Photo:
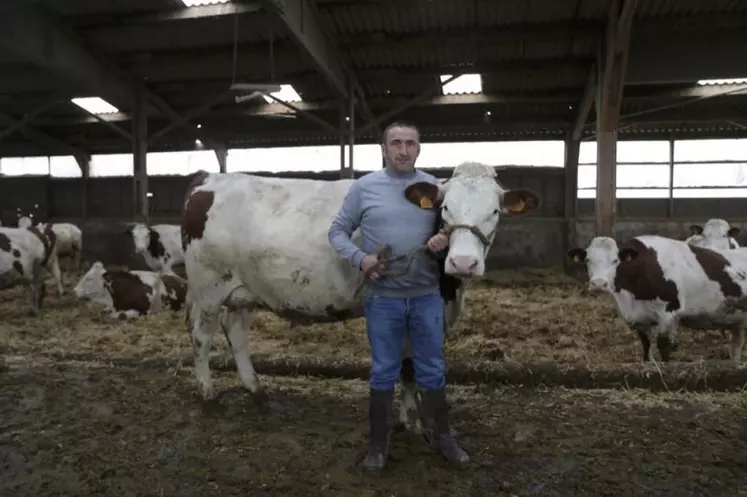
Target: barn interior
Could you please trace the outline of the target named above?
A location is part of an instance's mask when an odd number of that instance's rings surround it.
[[[49,291],[42,316],[29,315],[25,287],[0,292],[0,391],[2,495],[223,495],[238,492],[260,495],[406,495],[425,490],[434,495],[736,495],[745,468],[733,445],[744,438],[741,365],[729,363],[726,334],[716,330],[682,334],[676,363],[641,364],[638,340],[619,317],[611,299],[586,294],[584,275],[568,271],[566,252],[600,235],[624,239],[647,232],[684,240],[693,225],[718,217],[745,231],[747,201],[734,185],[732,196],[676,196],[675,172],[677,165],[717,168],[747,162],[740,154],[715,160],[676,158],[675,145],[684,140],[739,140],[747,137],[747,73],[738,60],[747,48],[747,4],[728,0],[555,0],[551,1],[429,0],[5,0],[0,5],[0,222],[14,227],[20,213],[53,223],[73,223],[83,231],[83,270],[62,270],[66,296]],[[539,210],[502,222],[486,263],[492,274],[468,293],[464,315],[445,347],[453,385],[454,424],[477,463],[460,476],[443,464],[416,437],[394,434],[391,469],[374,479],[353,470],[366,440],[368,349],[363,321],[296,329],[269,313],[259,313],[250,331],[252,356],[272,399],[267,413],[240,389],[226,344],[217,338],[213,360],[216,382],[227,394],[208,409],[197,398],[183,311],[112,322],[71,293],[77,281],[93,261],[147,270],[122,233],[129,222],[178,223],[190,174],[149,175],[151,154],[200,150],[214,153],[218,171],[225,172],[233,149],[339,146],[339,167],[329,171],[271,171],[268,164],[257,164],[250,173],[324,180],[357,177],[356,150],[380,142],[382,128],[396,119],[418,123],[423,144],[563,141],[563,166],[497,165],[502,183],[534,189],[543,200]],[[649,198],[621,197],[618,172],[627,166],[669,168],[668,195]],[[2,160],[37,157],[73,160],[80,172],[73,177],[4,173]],[[618,158],[622,143],[646,141],[667,143],[667,160],[627,163]],[[126,154],[132,162],[132,175],[92,175],[92,163],[111,154]],[[595,169],[594,194],[579,198],[579,168]],[[427,171],[448,178],[455,164],[427,164]],[[592,162],[579,160],[584,145],[592,147]]]

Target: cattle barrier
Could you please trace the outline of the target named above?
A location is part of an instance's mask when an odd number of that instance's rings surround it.
[[[747,364],[735,364],[730,361],[709,360],[696,362],[585,364],[554,363],[550,362],[526,363],[479,361],[448,361],[447,366],[447,384],[485,385],[486,386],[511,385],[529,387],[562,387],[576,389],[642,389],[654,392],[678,391],[699,392],[743,392],[747,386]],[[369,376],[369,360],[344,357],[318,357],[305,355],[281,356],[266,354],[253,354],[251,358],[258,375],[285,376],[305,376],[336,379],[355,379],[367,381]],[[148,359],[124,357],[106,359],[107,366],[143,368],[171,371],[193,366],[192,356],[176,359],[154,358]],[[74,361],[97,362],[102,359],[92,354],[52,354],[47,355],[56,361]],[[211,368],[216,371],[235,371],[234,360],[211,357]]]

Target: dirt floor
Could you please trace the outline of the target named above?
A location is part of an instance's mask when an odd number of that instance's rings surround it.
[[[475,459],[467,469],[451,469],[420,441],[401,432],[393,435],[390,464],[382,475],[363,474],[355,465],[364,452],[366,429],[365,382],[264,377],[272,399],[269,410],[258,409],[245,393],[234,389],[234,375],[218,375],[218,385],[227,392],[213,408],[205,409],[196,398],[190,370],[177,370],[170,374],[144,369],[110,368],[103,364],[55,363],[11,356],[8,370],[0,374],[0,496],[93,495],[128,496],[255,495],[472,496],[495,495],[540,496],[743,496],[747,476],[745,405],[744,395],[655,394],[629,391],[589,391],[452,388],[453,420],[463,445]]]
[[[271,397],[269,408],[261,409],[239,388],[236,374],[215,372],[217,387],[226,393],[214,404],[200,402],[191,369],[178,366],[168,369],[113,367],[108,361],[118,358],[181,358],[192,352],[181,313],[154,316],[126,323],[100,318],[95,307],[77,301],[70,295],[57,300],[51,283],[43,318],[30,318],[27,299],[21,289],[0,294],[0,496],[98,495],[125,496],[257,495],[472,496],[747,496],[747,424],[747,398],[742,394],[653,393],[634,390],[588,390],[450,387],[454,425],[464,446],[475,459],[467,469],[451,469],[415,437],[396,432],[388,469],[381,475],[362,474],[355,466],[364,451],[367,432],[367,388],[365,382],[260,376]],[[638,340],[620,323],[610,299],[585,296],[582,284],[549,271],[496,274],[503,287],[476,289],[468,299],[467,312],[447,346],[448,358],[564,362],[638,362]],[[297,329],[291,337],[286,322],[260,314],[252,332],[254,352],[366,356],[368,352],[362,322]],[[728,338],[718,333],[683,333],[677,359],[692,360],[724,357]],[[85,362],[51,358],[79,354],[96,358]],[[223,336],[216,339],[216,354],[224,354]]]

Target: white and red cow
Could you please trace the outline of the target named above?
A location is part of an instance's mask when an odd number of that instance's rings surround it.
[[[2,227],[0,231],[0,289],[10,288],[19,285],[28,285],[31,292],[31,309],[36,316],[40,313],[44,295],[44,269],[49,270],[52,274],[57,284],[59,296],[64,294],[56,251],[56,238],[54,232],[48,228],[41,232],[37,227],[23,228],[14,228]]]
[[[58,257],[66,256],[71,258],[73,266],[76,271],[80,266],[81,256],[83,248],[82,230],[74,224],[70,223],[50,223],[51,228],[54,232],[57,238],[58,245],[57,249],[58,253]],[[38,225],[38,227],[46,226],[45,222]]]
[[[128,227],[126,234],[132,237],[136,253],[142,256],[148,266],[155,271],[172,272],[173,266],[184,264],[184,253],[181,242],[180,225],[162,224],[149,226],[142,223],[137,223]]]
[[[741,246],[735,239],[739,234],[740,230],[736,227],[731,227],[727,221],[717,218],[712,218],[707,221],[704,226],[696,225],[691,225],[691,235],[684,241],[697,246],[721,250],[737,249]]]
[[[622,319],[637,333],[643,348],[643,361],[652,360],[654,338],[663,361],[668,361],[675,345],[678,325],[693,329],[728,329],[732,332],[731,356],[734,361],[740,362],[747,323],[747,313],[736,308],[747,293],[747,252],[735,250],[713,250],[689,244],[683,241],[654,235],[637,236],[619,247],[613,238],[596,236],[586,249],[574,248],[567,254],[575,263],[586,263],[589,279],[589,291],[613,294]]]
[[[50,225],[57,238],[57,252],[58,258],[67,256],[71,258],[73,262],[73,267],[77,270],[80,266],[80,262],[83,245],[82,238],[82,231],[75,224],[69,223],[36,223],[37,228],[43,230],[45,226]],[[23,216],[18,219],[18,224],[19,228],[27,228],[35,225],[31,217]]]
[[[362,281],[361,273],[341,260],[328,241],[329,227],[353,181],[348,179],[332,181],[262,177],[240,173],[212,174],[200,170],[188,187],[182,213],[181,230],[191,302],[188,316],[195,353],[195,374],[205,400],[214,395],[208,356],[216,323],[221,320],[233,353],[239,377],[245,388],[260,398],[264,396],[248,353],[248,329],[253,309],[266,308],[293,323],[342,321],[363,316],[362,298],[355,295],[356,288]],[[451,239],[446,260],[441,262],[441,288],[446,314],[446,333],[458,319],[471,278],[484,275],[486,257],[502,213],[523,214],[539,206],[539,196],[525,188],[506,190],[497,182],[495,168],[477,163],[464,163],[455,168],[451,177],[438,185],[416,183],[403,190],[403,195],[420,208],[438,208]],[[406,380],[408,364],[412,364],[406,342],[402,372],[404,403],[400,414],[404,419],[408,407],[417,409],[415,382]],[[401,419],[410,430],[418,421]],[[221,316],[222,305],[227,311]]]
[[[96,261],[78,283],[74,289],[75,294],[78,298],[85,299],[104,305],[104,311],[110,313],[110,317],[121,319],[133,319],[140,316],[154,314],[167,310],[175,311],[181,309],[185,300],[187,289],[186,281],[173,274],[166,274],[148,271],[107,270],[100,261]]]

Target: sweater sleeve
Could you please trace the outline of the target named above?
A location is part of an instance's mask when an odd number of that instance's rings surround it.
[[[354,182],[345,197],[339,211],[333,220],[328,231],[328,239],[331,245],[341,258],[345,259],[353,268],[359,268],[362,261],[366,254],[351,240],[351,235],[359,226],[361,222],[362,211],[361,204],[361,190],[358,182]]]

